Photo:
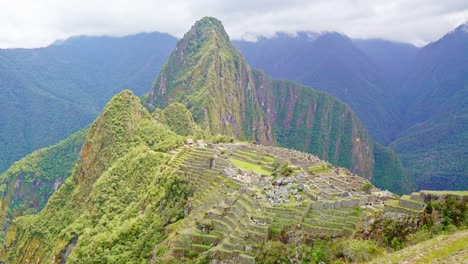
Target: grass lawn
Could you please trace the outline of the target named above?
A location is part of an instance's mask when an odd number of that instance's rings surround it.
[[[255,172],[267,175],[271,175],[271,172],[268,171],[261,168],[261,166],[256,164],[251,163],[237,159],[233,158],[229,158],[230,162],[237,167],[243,170],[248,171],[250,170]]]
[[[468,230],[463,230],[450,235],[440,235],[434,238],[386,255],[380,258],[374,259],[371,263],[465,263],[468,259]]]
[[[442,195],[449,195],[447,194],[462,196],[468,196],[468,191],[433,191],[423,190],[420,192],[429,193],[427,194]]]

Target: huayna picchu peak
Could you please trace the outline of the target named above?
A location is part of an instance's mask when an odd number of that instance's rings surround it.
[[[406,179],[400,162],[390,149],[375,145],[355,113],[346,105],[332,96],[289,81],[274,80],[262,72],[251,68],[243,57],[231,43],[220,21],[214,18],[203,18],[190,29],[178,43],[176,49],[171,55],[159,74],[150,93],[145,96],[144,101],[149,109],[163,108],[172,102],[182,103],[190,110],[196,122],[210,135],[222,134],[262,144],[282,146],[311,153],[334,164],[348,168],[353,172],[379,183],[380,187],[399,192],[408,191],[412,186]]]
[[[0,216],[3,220],[0,236],[0,263],[233,263],[330,263],[380,261],[387,256],[385,249],[393,251],[443,232],[454,232],[468,226],[468,196],[467,192],[427,191],[413,192],[397,156],[389,149],[374,142],[349,106],[330,95],[287,80],[274,80],[265,73],[251,68],[244,58],[231,43],[221,21],[206,16],[195,23],[179,42],[160,72],[148,93],[139,98],[131,90],[124,90],[114,96],[91,125],[55,146],[37,151],[16,163],[0,177]],[[457,244],[452,248],[464,250],[461,244],[467,241],[466,231],[460,231],[447,245]],[[463,250],[457,255],[439,243],[435,249],[457,260],[467,255]],[[412,193],[400,197],[390,191]],[[390,263],[398,259],[398,255],[388,255]]]

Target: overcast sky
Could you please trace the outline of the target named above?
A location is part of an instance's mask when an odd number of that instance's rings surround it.
[[[213,16],[221,20],[232,39],[254,39],[258,36],[271,36],[280,31],[293,33],[297,31],[337,31],[354,38],[381,38],[412,43],[419,46],[436,40],[460,24],[468,21],[468,0],[462,0],[329,0],[233,0],[229,1],[217,0],[105,0],[0,0],[0,48],[27,47],[36,47],[45,46],[57,39],[62,39],[75,35],[124,35],[141,32],[167,32],[178,37],[182,36],[194,22],[204,16]]]

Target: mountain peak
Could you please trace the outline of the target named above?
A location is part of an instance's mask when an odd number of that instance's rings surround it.
[[[203,17],[203,18],[197,21],[196,22],[193,26],[192,28],[196,28],[202,30],[211,29],[215,29],[221,31],[225,31],[224,28],[224,27],[221,21],[213,17]]]
[[[468,33],[468,21],[458,26],[455,30],[455,32]]]
[[[197,21],[192,27],[189,32],[184,35],[184,39],[187,38],[208,38],[208,39],[213,37],[220,36],[223,40],[229,41],[229,37],[224,28],[222,22],[217,19],[213,17],[204,17]]]

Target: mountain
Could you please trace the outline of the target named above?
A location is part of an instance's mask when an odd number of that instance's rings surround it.
[[[51,147],[41,149],[36,151],[17,162],[14,163],[7,171],[0,175],[0,223],[2,223],[2,230],[7,230],[14,218],[20,216],[39,212],[45,205],[50,197],[72,173],[72,170],[77,161],[87,130],[83,129],[67,138],[67,139]],[[3,232],[0,232],[0,241],[4,241]]]
[[[219,105],[190,105],[190,100],[170,103],[163,108],[155,97],[165,71],[164,67],[151,92],[140,99],[127,89],[114,96],[91,126],[56,146],[37,152],[17,163],[5,177],[7,181],[23,176],[23,172],[32,172],[29,177],[39,181],[68,173],[68,162],[76,158],[76,146],[82,146],[71,174],[57,189],[40,212],[33,214],[29,211],[17,212],[25,214],[4,225],[6,233],[0,249],[0,262],[5,263],[143,263],[266,263],[278,261],[299,263],[303,262],[368,261],[382,254],[384,250],[379,244],[394,250],[415,237],[420,240],[417,231],[444,230],[464,227],[468,222],[466,192],[421,192],[402,196],[397,201],[392,193],[378,190],[366,179],[308,153],[284,148],[238,141],[228,135],[209,135],[223,129],[233,136],[237,132],[241,136],[257,135],[255,131],[228,130],[224,126],[212,132],[210,126],[217,123],[205,119]],[[260,89],[271,89],[277,94],[287,87],[286,95],[299,91],[307,96],[317,92],[290,82],[273,80],[259,71],[253,84],[271,83]],[[202,18],[191,30],[201,30],[203,36],[222,33],[219,21],[213,18]],[[318,93],[319,101],[334,100],[332,109],[350,109],[325,93]],[[8,189],[3,188],[3,197],[11,191],[22,194],[23,188],[31,185],[25,180]],[[66,166],[43,168],[43,161],[58,161],[61,157],[66,160]],[[335,120],[330,110],[333,125],[343,120],[353,120],[351,111]],[[263,101],[264,94],[255,90],[249,98]],[[258,121],[262,112],[240,120]],[[192,111],[198,107],[203,110],[199,117],[192,116]],[[387,148],[382,147],[387,154],[375,159],[385,159],[393,153]],[[269,97],[264,105],[274,106],[275,98]],[[190,93],[177,93],[168,86],[173,96],[182,94],[190,97]],[[267,122],[273,116],[266,112]],[[193,67],[193,71],[202,71],[197,67]],[[201,50],[211,52],[206,46]],[[200,54],[202,58],[207,58],[207,54]],[[189,91],[191,87],[181,86]],[[171,58],[165,67],[171,64]]]
[[[365,203],[380,203],[383,199],[369,193],[379,191],[365,179],[353,174],[346,169],[334,166],[309,154],[280,148],[242,143],[200,143],[196,146],[183,146],[184,138],[169,130],[167,126],[152,117],[130,91],[123,91],[114,97],[88,130],[73,172],[51,197],[41,212],[16,218],[9,227],[0,254],[0,259],[6,263],[21,263],[25,261],[60,263],[88,263],[97,261],[126,263],[133,262],[157,263],[170,261],[183,262],[199,258],[206,258],[254,263],[256,258],[262,260],[260,246],[268,240],[280,239],[283,225],[299,223],[305,235],[318,238],[347,237],[354,233],[362,210],[356,209]],[[50,149],[50,151],[74,145],[71,138]],[[329,214],[331,218],[326,221],[316,216],[317,210]],[[180,110],[179,115],[190,112],[178,105],[171,110]],[[338,213],[349,218],[345,223],[333,215]],[[29,184],[25,181],[16,184],[20,190]],[[52,159],[57,159],[54,153],[44,153]],[[36,173],[32,178],[38,181],[43,177]],[[32,158],[28,157],[16,164],[22,164]],[[33,163],[31,167],[41,167],[40,163]]]
[[[15,161],[36,149],[53,144],[86,126],[96,117],[106,102],[117,92],[125,88],[131,88],[138,94],[143,94],[152,83],[154,76],[167,58],[176,42],[176,38],[163,33],[147,33],[124,37],[74,37],[44,48],[32,49],[8,49],[0,50],[0,103],[3,107],[0,116],[0,172],[4,171]]]
[[[466,151],[468,147],[468,32],[468,24],[463,24],[439,40],[424,47],[418,54],[410,71],[399,92],[399,101],[404,107],[400,106],[406,129],[401,132],[396,140],[390,145],[400,156],[420,189],[445,189],[464,190],[468,189],[468,156]]]
[[[242,143],[200,143],[196,146],[182,146],[185,138],[169,130],[167,125],[155,119],[140,103],[139,98],[129,91],[123,91],[114,97],[87,131],[77,162],[70,177],[66,179],[39,213],[18,217],[11,223],[0,251],[0,260],[9,263],[21,263],[25,261],[61,263],[89,263],[98,260],[106,262],[145,262],[156,263],[179,260],[184,261],[205,256],[198,254],[209,250],[210,258],[253,262],[262,242],[273,238],[265,224],[280,237],[281,229],[276,226],[286,220],[302,223],[307,234],[317,237],[349,237],[355,230],[360,212],[356,207],[371,200],[376,202],[382,199],[369,193],[377,191],[368,181],[342,168],[336,167],[309,154],[280,148]],[[332,214],[340,212],[350,219],[346,224],[337,219],[327,221],[319,220],[312,211],[312,207]],[[44,155],[57,160],[55,150],[61,149],[66,153],[68,149],[63,146],[73,146],[82,135],[78,134],[46,151]],[[179,116],[190,113],[179,104],[169,108]],[[16,184],[15,188],[20,189],[30,185],[25,181]],[[33,158],[28,157],[17,163],[16,167]],[[31,177],[38,181],[43,177],[34,173]],[[22,167],[8,175],[18,175],[18,170],[28,171]],[[41,167],[40,163],[32,163],[30,167]],[[244,244],[252,244],[252,249],[244,248]],[[298,219],[299,215],[307,215],[303,220]]]
[[[392,90],[399,86],[410,70],[416,56],[420,49],[412,44],[395,42],[381,39],[353,39],[353,44],[372,60],[372,61],[378,68],[384,78],[386,83],[388,83],[388,88],[391,96]]]
[[[265,70],[269,74],[276,78],[290,79],[311,87],[328,92],[349,104],[363,122],[373,138],[384,144],[388,144],[396,132],[394,124],[399,120],[388,98],[388,87],[383,74],[376,63],[355,45],[352,40],[342,34],[330,32],[321,34],[302,32],[294,36],[279,34],[272,38],[262,38],[255,42],[236,41],[235,44],[253,67]]]
[[[235,42],[237,46],[253,66],[261,68],[275,77],[292,79],[321,90],[327,91],[348,103],[361,119],[371,135],[383,145],[389,146],[396,151],[411,179],[419,189],[467,189],[467,133],[466,109],[467,79],[467,24],[463,24],[437,41],[422,48],[417,48],[411,45],[376,39],[352,40],[337,33],[301,33],[296,36],[281,34],[269,39],[263,38],[256,42]],[[377,146],[379,152],[375,157],[396,156]],[[399,161],[394,160],[393,165],[387,164],[385,170],[398,167]]]
[[[381,168],[396,162],[385,159],[376,163],[374,157],[374,144],[359,120],[350,108],[330,95],[289,81],[274,80],[262,72],[251,68],[243,57],[232,45],[220,22],[212,19],[203,19],[195,24],[177,45],[176,49],[171,55],[158,76],[151,91],[143,98],[149,109],[163,108],[172,102],[184,103],[192,113],[195,120],[206,131],[213,135],[223,134],[258,143],[271,145],[275,144],[315,154],[321,158],[338,165],[346,167],[359,174],[375,180],[380,177],[389,179],[381,187],[386,188],[396,182],[399,188],[391,189],[399,192],[407,189],[402,169],[395,175],[374,174],[374,169]]]
[[[68,251],[73,248],[78,234],[91,237],[98,232],[105,241],[106,230],[116,230],[112,225],[119,225],[123,236],[127,232],[128,224],[115,218],[115,222],[110,226],[98,224],[100,217],[112,217],[123,213],[138,214],[140,206],[148,207],[147,214],[143,217],[132,218],[140,223],[131,224],[135,228],[142,224],[148,228],[148,238],[158,239],[158,226],[176,216],[184,207],[169,208],[185,203],[178,199],[178,194],[184,187],[184,181],[176,177],[170,177],[171,169],[164,166],[168,159],[168,155],[154,151],[167,151],[168,146],[175,147],[183,142],[178,136],[156,122],[140,103],[139,99],[129,91],[124,91],[113,98],[90,128],[80,153],[79,160],[71,175],[54,194],[49,200],[45,208],[39,214],[22,217],[14,221],[11,229],[18,238],[15,242],[7,234],[6,243],[16,243],[6,255],[13,261],[8,263],[22,262],[21,259],[62,258],[61,254],[63,250]],[[165,205],[157,204],[166,189],[171,191],[164,195],[171,195],[172,202],[165,200]],[[167,208],[167,215],[159,215],[153,206]],[[36,222],[33,232],[25,228],[32,221]],[[82,229],[84,224],[96,228],[91,232]],[[143,246],[135,242],[135,246]],[[80,243],[86,242],[80,238]],[[124,208],[131,203],[131,207]],[[180,193],[181,196],[189,193]],[[130,240],[121,242],[129,243]]]

